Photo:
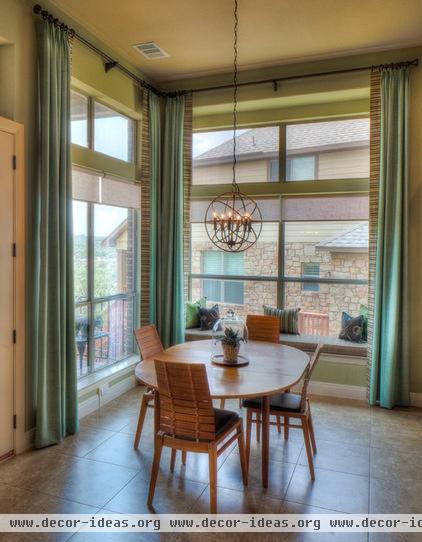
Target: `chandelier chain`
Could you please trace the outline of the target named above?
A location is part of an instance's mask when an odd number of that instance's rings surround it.
[[[236,191],[240,191],[239,190],[236,180],[236,169],[237,163],[236,148],[237,126],[237,81],[238,69],[237,65],[238,61],[238,0],[234,0],[234,40],[233,44],[234,48],[233,52],[234,54],[233,59],[233,160],[232,164],[233,174],[233,179],[232,183],[233,187]]]

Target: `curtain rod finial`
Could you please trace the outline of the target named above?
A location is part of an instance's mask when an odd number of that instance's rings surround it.
[[[42,6],[39,4],[35,4],[33,7],[33,12],[36,14],[40,14],[42,10]]]

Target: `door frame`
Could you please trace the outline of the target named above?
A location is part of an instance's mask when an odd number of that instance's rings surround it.
[[[9,119],[0,117],[0,130],[13,135],[14,141],[15,166],[14,173],[14,223],[13,227],[16,250],[16,255],[14,259],[14,312],[13,319],[16,332],[16,340],[13,350],[14,396],[14,413],[16,417],[16,427],[14,431],[14,453],[20,453],[31,446],[31,433],[26,431],[25,378],[25,226],[25,181],[24,158],[24,126]]]

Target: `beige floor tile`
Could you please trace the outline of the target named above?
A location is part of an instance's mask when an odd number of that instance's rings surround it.
[[[270,459],[273,461],[282,461],[290,463],[296,463],[299,458],[303,445],[303,439],[299,438],[294,438],[293,432],[299,433],[299,437],[303,437],[301,431],[292,430],[288,441],[284,440],[283,434],[279,435],[278,433],[271,433],[270,438]],[[261,443],[258,443],[252,434],[251,442],[250,461],[254,464],[260,464],[261,460]],[[235,451],[237,454],[237,447]]]
[[[194,503],[205,489],[206,485],[202,483],[195,482],[171,475],[170,473],[161,473],[158,478],[153,504],[151,510],[146,504],[149,485],[149,478],[145,479],[139,474],[134,478],[113,498],[108,502],[105,508],[113,512],[122,513],[177,513],[188,512]]]
[[[238,454],[232,453],[224,463],[218,472],[217,485],[222,488],[233,489],[239,491],[255,492],[261,495],[265,495],[279,499],[283,499],[294,469],[294,464],[275,461],[269,461],[269,486],[266,490],[262,487],[261,468],[261,463],[250,463],[247,489],[244,488],[241,476],[239,457]]]
[[[363,447],[351,444],[334,441],[326,441],[319,439],[317,442],[317,452],[313,458],[315,467],[348,473],[361,475],[365,476],[369,476],[369,447]],[[299,460],[299,464],[306,466],[308,465],[306,452],[303,448]]]
[[[371,478],[370,485],[370,512],[384,514],[394,513],[399,514],[422,514],[422,481],[405,480],[401,481],[390,479],[389,480],[376,478]]]
[[[57,445],[57,452],[79,457],[83,457],[114,435],[115,431],[113,431],[85,426],[80,428],[79,432],[64,439],[64,441]]]
[[[0,484],[0,513],[6,514],[96,514],[97,508],[61,499],[37,492],[29,491],[24,489],[12,487],[4,484]],[[9,542],[21,541],[24,542],[30,541],[41,542],[63,542],[68,540],[72,535],[72,533],[34,533],[0,533],[0,541]]]
[[[149,477],[153,458],[153,442],[151,436],[151,441],[147,444],[142,438],[138,450],[135,450],[133,446],[133,436],[125,433],[116,433],[109,439],[101,444],[86,456],[86,458],[95,461],[99,461],[138,470],[142,472],[144,476]],[[169,457],[168,449],[163,449],[162,464],[168,463]]]
[[[312,532],[302,533],[296,533],[294,532],[283,534],[287,542],[311,542],[315,541],[324,542],[366,542],[367,538],[367,533],[332,533],[313,531]],[[294,503],[284,500],[279,514],[336,514],[338,512],[297,503]]]
[[[364,420],[359,420],[359,418],[355,418],[347,420],[341,418],[334,420],[314,416],[314,427],[317,444],[320,439],[322,440],[345,443],[361,446],[369,446],[370,442],[370,423]]]
[[[315,469],[315,481],[311,480],[308,468],[298,464],[293,475],[285,498],[289,501],[301,503],[336,511],[354,513],[366,513],[368,510],[369,486],[369,481],[368,477],[361,476],[322,469]]]
[[[387,447],[382,448],[371,448],[371,464],[370,473],[371,477],[379,478],[389,480],[394,480],[400,482],[408,480],[411,482],[416,481],[422,482],[422,459],[420,452],[414,453],[401,452],[393,450]]]
[[[275,514],[279,513],[283,500],[274,498],[255,492],[250,492],[238,491],[219,487],[217,493],[217,502],[218,512],[226,514],[252,514],[265,511],[266,514]],[[192,507],[191,513],[199,514],[204,513],[209,514],[209,486]]]
[[[93,427],[100,428],[112,431],[119,431],[129,424],[134,426],[136,432],[136,426],[138,415],[136,411],[114,408],[107,405],[83,418],[80,423],[80,427]]]
[[[49,453],[46,449],[19,456],[5,465],[6,469],[0,469],[0,481],[16,486],[89,505],[97,507],[101,507],[112,497],[132,478],[136,475],[137,471],[123,467],[55,453]]]
[[[421,542],[421,533],[382,533],[369,533],[369,542]]]

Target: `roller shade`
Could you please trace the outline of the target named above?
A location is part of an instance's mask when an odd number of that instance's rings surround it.
[[[264,221],[276,221],[280,220],[280,215],[281,209],[280,198],[262,198],[256,199],[254,198],[257,203],[262,215]],[[191,222],[203,222],[207,208],[212,200],[192,200],[191,205]]]
[[[308,221],[323,220],[368,220],[369,214],[369,204],[367,195],[357,196],[326,196],[294,197],[286,197],[282,199],[281,208],[281,216],[284,221],[300,221],[304,220]]]
[[[322,220],[368,220],[369,212],[369,204],[367,195],[343,195],[341,196],[287,196],[279,198],[260,198],[255,200],[259,207],[264,221],[298,221],[305,220],[309,221]],[[211,200],[193,200],[191,204],[191,222],[203,222],[207,208]]]
[[[102,177],[101,175],[78,168],[73,168],[72,173],[72,197],[76,200],[135,209],[140,209],[141,199],[141,188],[139,184],[125,181],[110,177]]]

